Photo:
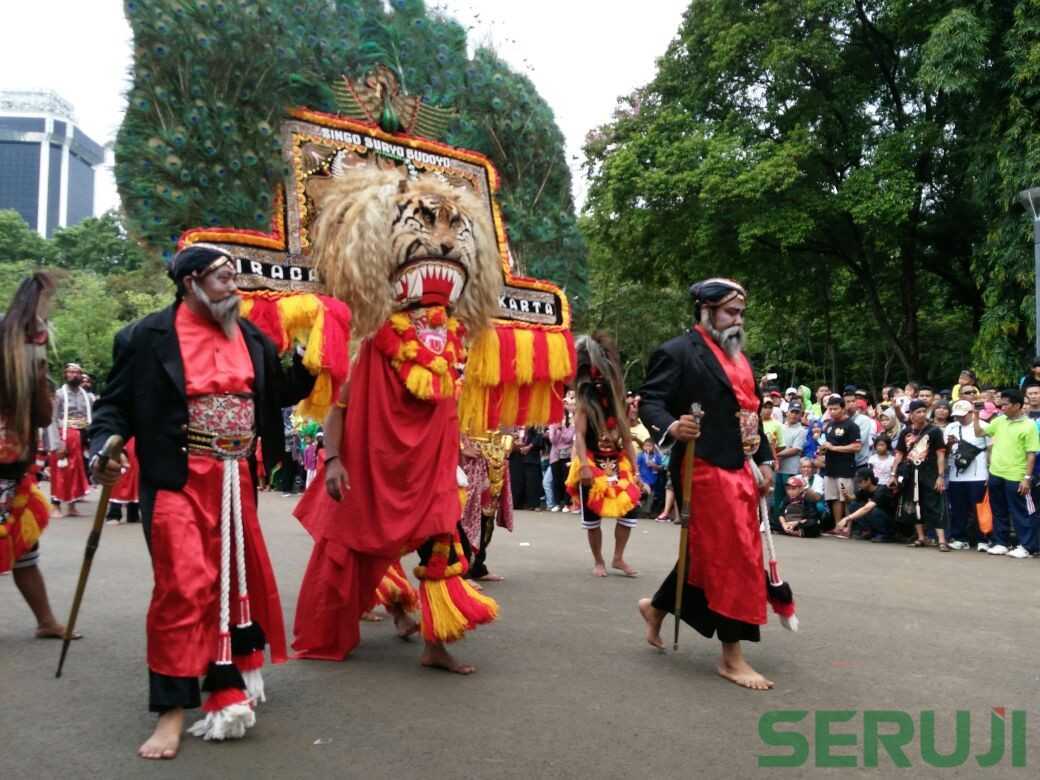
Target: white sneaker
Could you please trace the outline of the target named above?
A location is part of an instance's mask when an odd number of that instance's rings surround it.
[[[573,511],[569,506],[565,506],[561,509],[562,513],[570,513]]]
[[[1006,556],[1018,559],[1023,559],[1031,557],[1029,552],[1021,545],[1015,548],[1006,554],[1008,555]]]
[[[559,512],[560,510],[560,506],[558,505],[554,506],[553,506],[550,511],[553,512]]]
[[[990,548],[989,543],[985,542],[978,542],[977,547],[977,551],[982,552],[988,552]]]
[[[963,550],[968,549],[969,545],[967,543],[960,541],[956,540],[949,543],[949,547],[954,550]]]
[[[989,547],[990,548],[986,551],[990,554],[995,555],[1006,555],[1009,551],[1007,547],[1000,544],[996,544]]]

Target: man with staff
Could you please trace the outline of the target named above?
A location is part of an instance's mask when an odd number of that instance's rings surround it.
[[[759,497],[772,483],[772,452],[758,416],[760,403],[751,366],[743,352],[746,293],[738,283],[727,279],[707,279],[689,288],[695,304],[695,325],[690,331],[665,343],[652,355],[641,394],[640,417],[662,447],[672,446],[670,469],[678,505],[689,505],[688,564],[682,588],[678,587],[676,569],[670,572],[653,598],[640,600],[639,609],[647,625],[647,642],[663,650],[660,632],[663,621],[681,598],[680,617],[707,638],[717,635],[723,647],[717,670],[722,677],[749,689],[768,690],[774,684],[752,668],[742,655],[741,641],[760,641],[760,626],[766,623],[767,593],[760,528]],[[756,480],[748,455],[760,468],[762,480]],[[693,404],[698,404],[704,417],[692,413]],[[684,457],[696,441],[694,458]]]
[[[274,345],[251,323],[240,319],[235,266],[229,255],[214,247],[195,244],[172,258],[168,272],[178,287],[174,304],[123,329],[116,337],[113,368],[94,413],[90,436],[93,470],[102,485],[115,484],[126,464],[97,458],[110,436],[136,440],[142,522],[153,564],[154,586],[147,621],[150,710],[160,715],[155,731],[137,752],[146,759],[173,759],[179,748],[185,710],[200,706],[199,677],[205,674],[205,717],[190,729],[194,735],[217,740],[241,737],[254,722],[253,707],[265,698],[260,668],[267,642],[273,663],[286,660],[282,610],[257,515],[254,475],[256,437],[262,437],[270,473],[283,447],[282,410],[308,395],[314,382],[297,355],[291,368],[283,371]]]

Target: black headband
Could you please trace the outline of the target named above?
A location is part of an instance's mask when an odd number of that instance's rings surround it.
[[[192,245],[178,252],[169,263],[168,274],[171,279],[176,282],[187,276],[200,273],[204,274],[227,262],[231,262],[227,252],[208,245]]]
[[[722,305],[735,298],[747,299],[746,292],[742,286],[733,280],[721,278],[712,278],[695,283],[689,287],[689,293],[697,304],[713,307]]]

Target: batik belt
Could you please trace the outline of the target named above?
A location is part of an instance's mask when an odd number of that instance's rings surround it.
[[[88,423],[86,417],[72,416],[70,415],[67,422],[67,427],[71,429],[81,430],[88,428]]]
[[[232,460],[248,457],[252,453],[255,440],[255,410],[252,396],[224,394],[191,397],[188,402],[189,420],[187,434],[189,451],[210,455],[219,459]]]

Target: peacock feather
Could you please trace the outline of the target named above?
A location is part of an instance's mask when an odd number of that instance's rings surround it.
[[[278,129],[288,107],[301,105],[377,123],[483,152],[496,164],[503,178],[502,202],[513,253],[523,260],[525,271],[567,286],[573,294],[584,282],[584,248],[577,229],[562,136],[549,108],[529,80],[484,47],[469,56],[464,25],[417,0],[349,0],[124,0],[124,10],[133,30],[134,58],[127,94],[127,111],[116,142],[116,180],[132,232],[148,246],[169,256],[182,230],[203,225],[266,229],[271,219],[271,192],[285,172]],[[358,85],[378,65],[391,75],[399,91],[384,91],[374,103],[370,87],[346,98],[347,84]]]

